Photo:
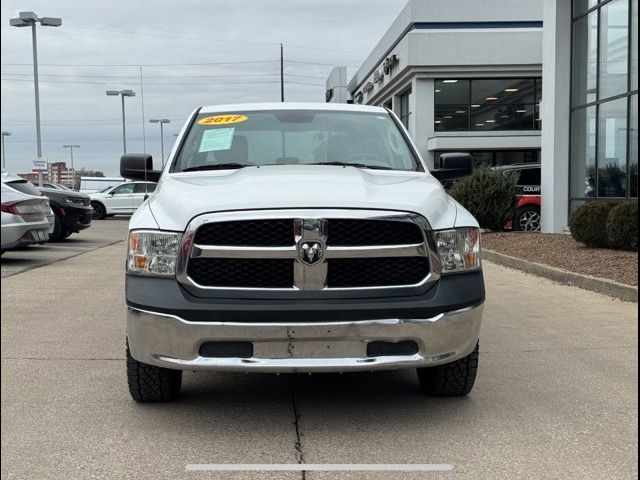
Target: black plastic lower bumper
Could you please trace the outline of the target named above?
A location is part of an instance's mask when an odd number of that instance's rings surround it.
[[[63,213],[60,215],[64,231],[69,232],[78,232],[91,226],[93,208],[64,207],[60,209]]]
[[[431,288],[422,295],[382,298],[301,299],[291,300],[276,299],[270,300],[232,299],[215,299],[195,297],[182,288],[175,279],[167,279],[126,275],[126,304],[138,309],[178,316],[187,321],[282,322],[350,321],[358,320],[429,318],[439,314],[482,304],[485,298],[485,292],[482,271],[444,276]]]

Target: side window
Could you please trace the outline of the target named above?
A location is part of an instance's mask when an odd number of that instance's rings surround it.
[[[134,193],[138,193],[137,194],[141,193],[143,194],[149,192],[147,193],[152,193],[155,189],[157,184],[153,183],[147,183],[145,186],[145,183],[136,183],[134,186]]]
[[[541,182],[541,170],[537,168],[532,169],[524,169],[520,171],[520,177],[518,183],[519,185],[528,186],[540,186]]]
[[[113,194],[116,195],[126,194],[130,194],[134,192],[134,184],[130,183],[129,184],[125,184],[121,185],[113,190]]]

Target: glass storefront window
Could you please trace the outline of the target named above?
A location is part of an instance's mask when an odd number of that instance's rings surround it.
[[[598,197],[625,197],[627,192],[627,103],[627,97],[600,104],[598,115],[598,150],[597,154],[598,170]]]
[[[411,93],[411,89],[401,94],[398,98],[399,104],[399,108],[398,115],[402,124],[409,130],[409,118],[411,113],[409,107],[409,97]]]
[[[570,197],[596,197],[596,106],[592,106],[577,110],[572,113],[571,124],[571,140]]]
[[[484,80],[473,80],[471,84],[471,104],[486,104],[509,103],[531,104],[535,103],[534,90],[534,79],[488,79]]]
[[[470,98],[470,80],[445,79],[443,80],[436,80],[435,85],[435,105],[468,105]]]
[[[532,130],[534,127],[534,105],[530,104],[507,104],[485,105],[472,110],[471,121],[471,130]]]
[[[629,197],[638,197],[638,95],[636,94],[629,98],[630,103],[629,128]]]
[[[469,107],[465,106],[435,106],[435,131],[469,131]]]
[[[573,17],[583,14],[598,3],[598,0],[573,0]]]
[[[572,79],[572,105],[582,105],[596,100],[597,76],[598,11],[594,11],[575,21],[573,26]]]
[[[627,73],[629,33],[628,28],[628,6],[629,0],[613,0],[600,8],[600,17],[599,40],[600,44],[599,73],[599,98],[604,99],[627,91]]]
[[[435,102],[435,131],[465,131],[500,130],[531,130],[540,128],[540,122],[536,118],[537,105],[541,100],[541,79],[527,78],[510,79],[444,79],[436,81],[434,94]]]

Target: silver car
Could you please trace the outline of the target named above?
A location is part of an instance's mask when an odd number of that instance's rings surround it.
[[[50,227],[48,217],[50,210],[48,198],[40,196],[34,196],[21,193],[2,182],[1,187],[1,252],[18,247],[36,243],[43,243],[48,240]]]

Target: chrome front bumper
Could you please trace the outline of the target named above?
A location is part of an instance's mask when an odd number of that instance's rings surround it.
[[[478,339],[483,307],[479,306],[443,313],[432,318],[420,319],[392,319],[346,322],[282,323],[198,322],[186,321],[176,316],[151,312],[127,307],[127,335],[131,354],[137,361],[171,369],[250,372],[329,372],[383,370],[430,366],[451,362],[472,353]],[[212,358],[199,356],[200,345],[212,341],[252,341],[254,346],[254,358]],[[399,342],[412,339],[419,345],[417,354],[367,357],[367,343],[373,341]]]

